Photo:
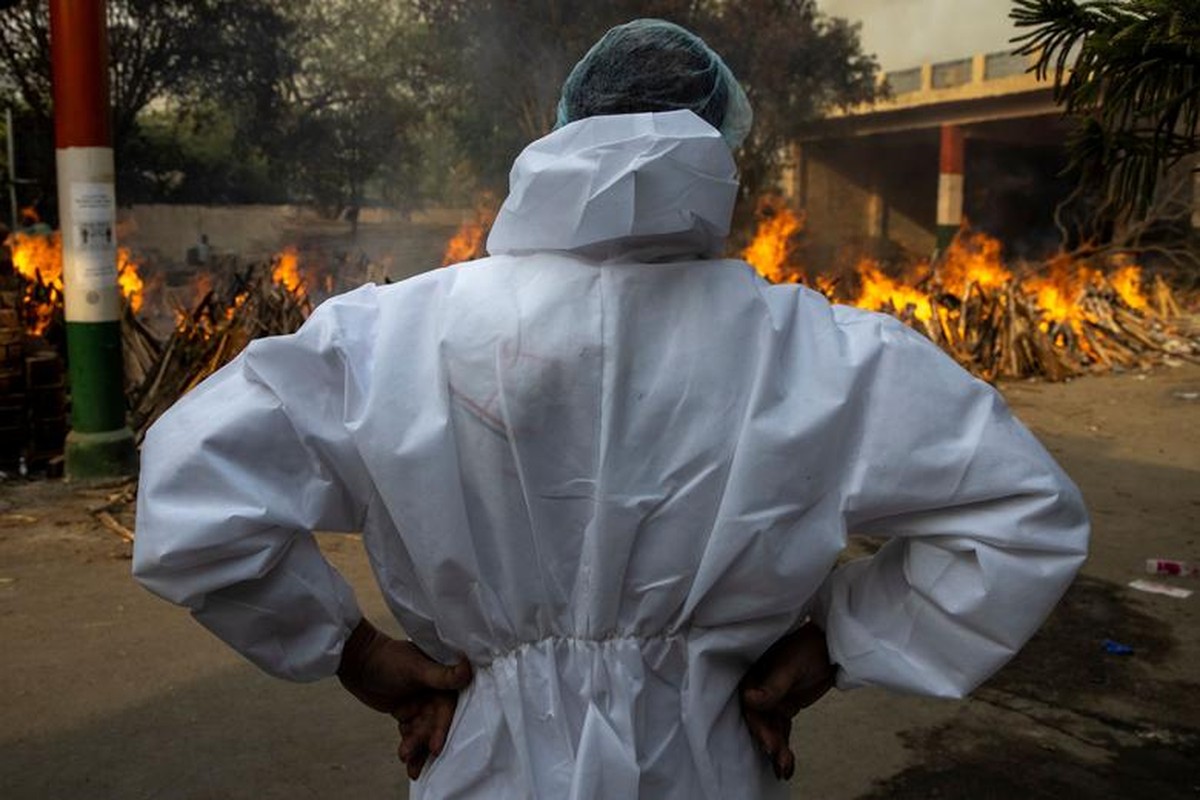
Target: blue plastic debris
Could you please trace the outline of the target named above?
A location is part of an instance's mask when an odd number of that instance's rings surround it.
[[[1135,651],[1130,645],[1123,644],[1111,639],[1103,639],[1102,646],[1107,653],[1118,655],[1132,655]]]

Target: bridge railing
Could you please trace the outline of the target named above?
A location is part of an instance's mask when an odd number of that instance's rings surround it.
[[[1017,54],[1010,51],[997,51],[954,60],[926,64],[916,67],[886,73],[883,78],[893,97],[910,94],[940,90],[1022,76],[1026,74],[1033,62],[1029,56]]]

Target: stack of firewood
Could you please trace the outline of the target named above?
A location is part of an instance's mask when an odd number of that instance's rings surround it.
[[[1133,309],[1105,279],[1096,278],[1076,301],[1080,312],[1074,323],[1050,320],[1014,279],[995,289],[969,284],[961,294],[951,294],[934,285],[928,288],[933,312],[929,319],[919,318],[914,307],[884,309],[937,343],[960,364],[983,379],[1042,377],[1056,381],[1092,371],[1145,367],[1171,357],[1200,363],[1200,341],[1170,288],[1160,276],[1155,278],[1147,306]]]
[[[205,294],[193,309],[176,308],[176,327],[165,340],[155,336],[131,314],[126,311],[123,327],[127,393],[130,410],[130,423],[140,441],[151,424],[178,399],[241,352],[251,340],[264,336],[288,334],[297,330],[312,310],[304,290],[291,291],[271,280],[272,264],[258,264],[250,267]]]

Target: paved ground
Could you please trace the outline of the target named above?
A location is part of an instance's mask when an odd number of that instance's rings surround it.
[[[1200,673],[1199,594],[1183,601],[1126,589],[1147,556],[1200,557],[1200,400],[1200,367],[1092,378],[1062,385],[1016,384],[1004,387],[1013,404],[1085,490],[1095,519],[1094,549],[1084,575],[1030,647],[970,701],[961,703],[892,696],[868,690],[832,695],[800,718],[797,734],[800,767],[793,794],[804,798],[1194,798],[1200,795]],[[0,486],[0,799],[43,798],[366,798],[406,796],[390,723],[350,701],[335,683],[292,685],[268,679],[231,654],[183,613],[147,595],[128,579],[128,547],[96,524],[86,509],[105,493],[46,482]],[[354,537],[325,538],[329,555],[358,588],[367,613],[379,621],[386,617]],[[1100,645],[1108,637],[1135,647],[1133,656],[1107,655]],[[1174,581],[1200,590],[1200,579]]]

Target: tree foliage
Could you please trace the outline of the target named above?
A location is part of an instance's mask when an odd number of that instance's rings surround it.
[[[1012,15],[1017,27],[1030,29],[1015,40],[1021,43],[1020,53],[1037,54],[1036,71],[1041,78],[1053,73],[1055,97],[1080,122],[1070,142],[1071,167],[1079,172],[1081,189],[1099,188],[1116,217],[1135,218],[1144,215],[1154,200],[1156,187],[1165,170],[1200,148],[1200,4],[1192,0],[1016,0]]]
[[[278,142],[289,158],[295,185],[320,204],[330,207],[358,206],[362,201],[369,181],[381,181],[387,189],[413,183],[418,156],[413,140],[423,112],[418,90],[423,75],[422,30],[410,7],[388,0],[327,0],[293,6],[294,35],[288,45],[300,60],[295,71],[289,78],[284,93],[290,116]],[[393,203],[405,206],[415,193],[391,192]]]
[[[878,66],[873,56],[862,53],[858,25],[822,14],[814,0],[751,0],[744,2],[707,4],[701,7],[706,13],[695,21],[695,28],[725,59],[745,87],[755,112],[755,125],[738,159],[742,175],[741,190],[744,201],[739,208],[739,222],[745,222],[754,210],[754,201],[773,186],[778,176],[779,160],[788,144],[815,119],[835,109],[849,107],[872,101],[879,95]]]
[[[620,0],[604,3],[570,0],[523,2],[516,0],[416,0],[434,32],[439,72],[447,77],[443,102],[448,103],[447,119],[485,186],[498,189],[514,156],[526,143],[550,131],[561,84],[574,64],[609,27],[639,17],[660,17],[697,31],[722,56],[746,88],[756,114],[755,128],[739,156],[745,193],[762,191],[773,179],[784,144],[808,122],[833,107],[853,105],[876,97],[878,68],[873,58],[862,53],[856,25],[821,14],[814,0],[744,0],[735,4],[718,0]]]
[[[178,105],[219,102],[231,110],[242,109],[246,118],[269,124],[279,104],[275,88],[281,76],[291,71],[290,51],[274,45],[286,38],[290,22],[273,0],[110,0],[107,4],[113,132],[120,182],[136,181],[136,164],[128,155],[147,144],[139,135],[139,117],[156,102]],[[50,62],[48,4],[42,0],[21,0],[0,14],[0,87],[19,100],[25,117],[29,118],[36,146],[52,151],[52,84]],[[36,177],[46,186],[53,184],[52,159],[45,153],[30,154]]]
[[[216,201],[307,200],[333,211],[376,197],[405,208],[426,198],[458,200],[477,189],[501,190],[510,164],[522,147],[550,130],[561,85],[569,70],[610,26],[639,17],[662,17],[696,30],[720,53],[748,90],[757,124],[739,155],[747,194],[769,187],[785,144],[809,121],[830,108],[868,101],[876,94],[876,63],[861,52],[856,27],[820,13],[814,0],[610,0],[292,0],[109,0],[111,78],[120,191],[126,200]],[[16,8],[0,13],[0,86],[22,100],[21,124],[43,150],[39,170],[47,185],[52,183],[51,102],[47,12],[44,0],[17,0]]]

